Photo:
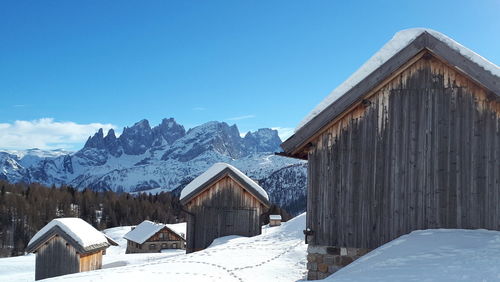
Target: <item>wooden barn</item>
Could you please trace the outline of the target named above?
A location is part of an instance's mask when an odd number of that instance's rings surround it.
[[[156,223],[146,220],[124,235],[124,237],[127,241],[127,246],[126,253],[153,253],[168,249],[185,249],[185,240],[184,236],[185,232],[180,231],[161,223]]]
[[[79,218],[59,218],[51,221],[39,231],[35,234],[28,244],[26,251],[32,253],[36,253],[35,280],[43,279],[68,274],[99,269],[102,267],[102,256],[105,249],[111,245],[116,245],[118,244],[83,220]]]
[[[264,189],[236,168],[226,163],[216,163],[205,172],[196,178],[182,190],[180,199],[185,211],[188,215],[187,234],[187,253],[201,250],[209,246],[216,238],[229,235],[254,236],[261,234],[262,215],[270,206],[267,194]]]
[[[400,32],[352,76],[335,90],[299,126],[294,135],[283,143],[284,155],[308,160],[307,229],[309,279],[323,278],[366,252],[409,232],[419,229],[443,228],[488,229],[500,231],[500,68],[439,32],[423,29],[412,29]]]

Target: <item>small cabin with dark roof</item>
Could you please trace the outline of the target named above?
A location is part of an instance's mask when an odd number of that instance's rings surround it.
[[[187,234],[187,253],[205,249],[217,238],[230,235],[253,236],[261,234],[262,216],[270,206],[268,196],[264,189],[251,179],[233,166],[225,163],[216,163],[205,172],[196,178],[182,190],[180,199],[185,211],[188,215]]]
[[[175,230],[172,224],[170,227],[165,224],[152,222],[148,220],[145,220],[123,236],[127,241],[126,254],[133,253],[153,253],[160,252],[167,249],[185,249],[185,231]],[[177,226],[181,225],[185,226],[185,224],[176,224]]]
[[[102,267],[102,256],[105,249],[112,245],[118,245],[118,244],[83,220],[79,218],[59,218],[51,221],[39,231],[35,234],[28,244],[26,251],[32,253],[36,253],[35,280],[43,279],[68,274],[99,269]]]
[[[286,156],[308,160],[307,229],[309,279],[321,279],[368,251],[414,230],[435,228],[500,229],[500,68],[441,33],[425,29],[412,29],[400,32],[352,76],[335,90],[304,120],[293,135],[281,145]],[[332,263],[325,266],[325,260]]]

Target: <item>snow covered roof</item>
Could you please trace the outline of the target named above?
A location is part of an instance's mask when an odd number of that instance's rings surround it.
[[[114,239],[107,235],[103,233],[107,240],[110,245],[117,246],[119,245],[118,242],[117,243]]]
[[[271,215],[269,216],[270,220],[281,220],[282,219],[281,215]]]
[[[487,71],[500,78],[500,68],[491,62],[445,35],[439,32],[430,29],[420,28],[414,28],[400,31],[374,55],[366,62],[354,73],[345,81],[335,89],[300,122],[295,131],[301,128],[341,96],[351,89],[362,80],[408,45],[420,35],[425,32],[429,33],[452,48],[458,51],[463,55],[482,67]]]
[[[299,147],[299,143],[316,132],[330,120],[324,117],[326,111],[330,116],[337,115],[346,109],[370,89],[377,82],[382,80],[423,49],[427,49],[443,58],[500,97],[500,68],[491,62],[445,35],[434,30],[423,28],[406,29],[399,32],[375,54],[345,81],[336,88],[303,119],[297,126],[293,135],[281,145],[286,153]],[[373,80],[362,85],[365,80]],[[400,60],[394,60],[398,55]],[[344,97],[349,95],[353,97]]]
[[[185,239],[186,238],[187,224],[186,222],[180,222],[182,223],[170,224],[166,224],[167,227],[172,231],[180,236]]]
[[[155,223],[148,220],[145,220],[128,233],[124,235],[124,238],[137,243],[142,244],[152,236],[164,228],[168,228],[172,232],[178,235],[179,237],[184,238],[183,236],[176,231],[170,228],[166,225],[162,223]]]
[[[230,173],[238,179],[244,185],[246,185],[247,189],[260,199],[262,201],[267,204],[269,200],[267,192],[260,186],[254,181],[247,176],[235,167],[226,163],[216,163],[206,171],[197,177],[187,185],[184,188],[181,192],[180,198],[181,202],[186,203],[194,196],[199,192],[205,188],[214,181],[218,179],[227,173]]]
[[[58,234],[66,237],[67,240],[72,241],[77,244],[75,248],[80,248],[82,253],[92,250],[109,246],[108,238],[102,233],[85,221],[79,218],[58,218],[52,220],[34,235],[29,242],[27,247],[27,251],[30,252],[36,251],[37,248],[54,235]]]

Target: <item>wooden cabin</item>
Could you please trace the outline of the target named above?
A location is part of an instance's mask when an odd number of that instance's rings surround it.
[[[175,230],[172,224],[170,227],[165,224],[152,222],[148,220],[145,220],[123,236],[127,241],[127,245],[126,254],[131,253],[157,253],[169,249],[185,249],[185,239],[184,237],[185,231]]]
[[[236,168],[226,163],[217,163],[192,181],[182,190],[180,199],[185,211],[188,215],[187,234],[187,253],[201,250],[209,246],[216,238],[230,235],[253,236],[261,234],[261,226],[263,222],[262,215],[270,206],[267,194],[264,189]]]
[[[83,220],[79,218],[59,218],[51,221],[39,231],[35,234],[28,244],[26,251],[32,253],[36,253],[35,280],[43,279],[68,274],[99,269],[102,267],[102,256],[105,249],[111,245],[118,245],[112,240]]]
[[[282,219],[281,215],[273,214],[274,215],[269,215],[269,225],[270,227],[279,226],[281,225]]]
[[[487,229],[500,230],[500,68],[444,35],[432,30],[413,29],[400,32],[366,64],[336,90],[305,119],[292,136],[281,145],[286,156],[308,160],[307,229],[309,279],[322,278],[367,252],[402,235],[418,229],[443,228]],[[324,266],[324,256],[334,256],[327,261],[343,262]]]

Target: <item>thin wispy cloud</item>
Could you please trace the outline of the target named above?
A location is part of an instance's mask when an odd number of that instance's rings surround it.
[[[226,120],[230,121],[234,121],[248,119],[257,117],[254,115],[243,115],[245,116],[240,116],[228,118]]]
[[[30,121],[17,120],[12,123],[0,123],[0,148],[5,149],[27,149],[31,148],[50,149],[80,149],[76,146],[86,141],[89,136],[94,134],[99,128],[103,128],[105,132],[110,129],[117,127],[111,124],[94,123],[82,124],[67,121],[63,122],[56,121],[52,118],[43,118]]]
[[[12,107],[17,108],[27,107],[29,105],[21,104],[15,104],[17,105],[13,105]]]

